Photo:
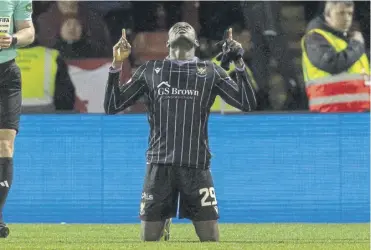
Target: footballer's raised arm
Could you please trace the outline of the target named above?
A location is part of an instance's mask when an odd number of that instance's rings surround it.
[[[115,114],[119,112],[124,110],[135,103],[143,94],[147,92],[147,84],[145,78],[146,68],[146,64],[142,64],[136,71],[132,77],[124,84],[120,85],[120,69],[115,69],[111,67],[110,70],[106,87],[104,103],[105,114]]]
[[[240,68],[236,68],[237,82],[233,81],[231,77],[227,73],[224,69],[219,66],[214,64],[214,68],[216,76],[215,89],[216,94],[220,96],[225,102],[234,107],[246,112],[256,110],[257,103],[254,91],[250,83],[244,64]]]

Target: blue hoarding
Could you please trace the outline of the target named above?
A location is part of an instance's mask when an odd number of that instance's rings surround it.
[[[246,223],[281,222],[370,222],[370,114],[254,114],[250,115],[211,115],[209,123],[210,146],[213,155],[212,169],[221,218],[221,222]],[[147,145],[149,127],[145,115],[120,115],[116,116],[94,115],[24,115],[22,119],[20,133],[16,140],[15,177],[4,213],[7,222],[37,223],[133,223],[138,222],[139,203],[145,167],[145,152]]]

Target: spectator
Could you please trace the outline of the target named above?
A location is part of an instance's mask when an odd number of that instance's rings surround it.
[[[354,1],[355,10],[354,17],[359,23],[360,32],[361,31],[365,37],[365,41],[366,53],[369,57],[370,41],[370,1]],[[323,1],[314,2],[316,1],[303,1],[304,8],[305,12],[305,18],[308,22],[316,17],[322,13],[323,13],[325,5]]]
[[[35,43],[27,47],[18,49],[18,56],[16,61],[21,70],[22,82],[22,113],[44,113],[67,112],[86,112],[86,103],[82,102],[75,94],[75,89],[68,72],[68,67],[59,54],[57,50],[46,48]]]
[[[302,40],[303,62],[303,71],[306,84],[306,89],[309,101],[309,107],[311,111],[320,112],[362,112],[370,109],[369,80],[370,71],[369,62],[365,52],[364,39],[362,35],[359,31],[350,31],[354,10],[354,3],[351,1],[328,1],[325,5],[324,13],[310,22],[307,27],[306,34]]]
[[[40,15],[37,20],[37,25],[39,36],[39,41],[41,45],[59,50],[62,56],[69,58],[88,57],[107,57],[111,56],[112,52],[111,50],[112,46],[109,32],[102,18],[97,14],[87,8],[83,8],[81,3],[77,1],[58,1],[49,7],[48,11]]]
[[[294,63],[292,54],[289,50],[287,40],[282,30],[280,13],[281,9],[281,4],[276,1],[258,2],[241,2],[241,4],[244,14],[246,25],[249,29],[251,33],[251,40],[252,44],[251,55],[251,64],[254,75],[261,90],[257,93],[258,103],[258,110],[265,110],[276,109],[269,101],[269,91],[274,87],[270,85],[271,78],[270,59],[274,58],[277,62],[278,71],[284,80],[284,87],[287,97],[282,109],[289,110],[306,109],[306,102],[305,97],[304,84],[299,82],[298,75],[298,70]]]

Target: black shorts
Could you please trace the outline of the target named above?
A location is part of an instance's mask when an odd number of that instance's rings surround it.
[[[206,221],[219,219],[217,203],[213,181],[211,173],[209,169],[198,169],[166,165],[149,164],[147,166],[140,206],[140,219],[144,221],[162,221],[172,217],[176,217],[178,206],[178,198],[179,200],[179,219],[186,218],[195,221]]]
[[[18,133],[22,102],[21,85],[21,73],[19,67],[16,65],[15,60],[12,60],[4,63],[0,63],[0,129],[15,129]]]

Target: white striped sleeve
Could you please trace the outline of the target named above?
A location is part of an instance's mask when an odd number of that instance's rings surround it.
[[[136,71],[133,75],[127,82],[120,86],[120,70],[117,70],[110,68],[109,72],[110,71],[107,83],[104,104],[104,109],[107,114],[115,114],[119,112],[124,110],[135,103],[138,99],[146,93],[147,89],[147,84],[145,79],[145,75],[146,69],[147,64],[142,64]]]
[[[255,94],[253,89],[248,79],[249,79],[246,71],[244,67],[236,70],[237,80],[236,82],[230,77],[224,69],[217,65],[213,64],[214,70],[215,75],[216,73],[215,82],[215,90],[218,95],[226,102],[230,105],[241,110],[246,112],[251,111],[255,109],[257,105]]]

